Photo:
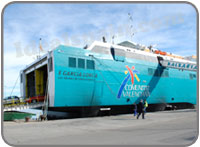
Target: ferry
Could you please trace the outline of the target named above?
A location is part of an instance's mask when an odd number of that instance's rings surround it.
[[[47,98],[48,106],[48,110],[73,113],[97,115],[102,112],[107,111],[113,114],[116,113],[124,113],[133,112],[132,108],[134,103],[138,103],[142,99],[147,100],[149,106],[163,111],[167,105],[182,106],[193,106],[196,104],[197,94],[197,67],[195,58],[187,58],[170,53],[161,51],[150,46],[148,47],[129,41],[125,41],[118,44],[104,42],[98,41],[94,41],[90,46],[82,48],[61,45],[39,58],[20,72],[20,89],[22,98],[39,97],[44,96]]]

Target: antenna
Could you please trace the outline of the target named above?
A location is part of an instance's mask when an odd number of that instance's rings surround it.
[[[105,44],[106,42],[106,40],[104,36],[103,35],[102,39]]]
[[[114,40],[115,36],[114,34],[112,37],[112,44],[114,44]]]
[[[133,28],[133,24],[132,26],[133,22],[133,19],[131,14],[129,13],[128,13],[130,24],[130,34],[131,40],[132,38],[134,35],[134,34],[132,30]]]
[[[40,58],[40,50],[42,52],[43,51],[42,44],[42,38],[40,38],[39,41],[39,56],[36,58]]]

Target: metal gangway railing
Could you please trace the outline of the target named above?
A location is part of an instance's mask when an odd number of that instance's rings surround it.
[[[39,102],[35,103],[23,103],[12,105],[4,105],[3,108],[4,111],[17,111],[27,109],[37,108],[42,107],[44,106],[44,102]]]

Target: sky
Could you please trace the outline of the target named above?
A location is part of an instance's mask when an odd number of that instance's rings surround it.
[[[16,95],[20,96],[19,72],[28,65],[35,60],[37,55],[42,55],[58,46],[60,44],[78,47],[82,47],[87,44],[89,45],[96,40],[101,41],[103,35],[109,43],[111,40],[112,36],[114,36],[114,42],[119,43],[123,41],[128,40],[148,46],[152,45],[160,50],[169,52],[183,56],[196,55],[196,14],[197,16],[195,9],[189,4],[138,4],[118,4],[114,3],[110,4],[95,3],[73,4],[66,3],[58,4],[36,4],[14,3],[9,5],[5,8],[3,16],[4,64],[4,96]],[[39,53],[39,39],[42,38],[41,43],[44,51]]]

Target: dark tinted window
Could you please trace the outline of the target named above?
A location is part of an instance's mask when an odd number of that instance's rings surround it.
[[[69,57],[69,61],[68,64],[69,62],[69,67],[76,67],[76,58],[70,57]]]
[[[160,76],[160,72],[157,68],[157,70],[155,70],[155,72],[154,76]]]
[[[19,99],[19,97],[18,96],[14,96],[15,99]]]
[[[92,60],[87,60],[87,69],[94,69],[95,68],[94,61]]]
[[[196,74],[189,74],[190,79],[192,79],[196,78]]]
[[[169,72],[168,71],[164,71],[164,75],[165,77],[169,77]]]
[[[85,68],[85,60],[83,59],[78,59],[78,68]]]
[[[164,77],[169,77],[169,72],[165,70],[166,71],[163,71],[161,76]]]
[[[154,73],[154,69],[150,68],[148,68],[148,73],[149,75],[153,75]]]
[[[193,79],[193,74],[189,74],[190,79]]]
[[[160,77],[160,76],[164,77],[168,77],[169,75],[168,71],[164,71],[161,73],[162,72],[158,69],[156,69],[148,68],[148,75]]]

